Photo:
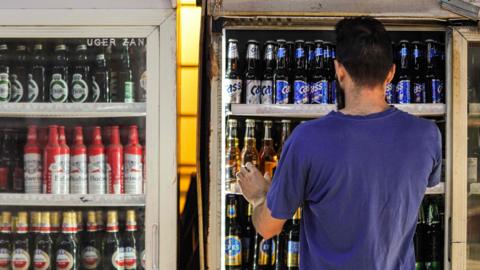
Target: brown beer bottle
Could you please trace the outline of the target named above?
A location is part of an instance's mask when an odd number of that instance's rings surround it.
[[[50,214],[50,223],[51,227],[50,232],[52,239],[57,239],[61,232],[60,213],[59,211],[52,211]]]
[[[4,211],[1,215],[0,234],[0,269],[9,269],[10,267],[12,251],[11,227],[11,212]]]
[[[259,165],[259,156],[258,152],[256,148],[255,127],[255,120],[251,119],[247,119],[246,122],[246,129],[245,133],[244,146],[242,150],[241,157],[241,165],[244,166],[249,162],[251,162],[254,166],[258,167]]]
[[[282,153],[283,147],[286,141],[290,135],[291,133],[291,120],[282,120],[282,127],[281,140],[280,145],[278,149],[278,159],[279,161]]]
[[[102,247],[102,270],[115,270],[124,269],[124,251],[121,240],[119,234],[119,230],[118,215],[117,211],[112,210],[107,212],[107,221],[106,232],[103,240]]]
[[[41,219],[41,212],[35,211],[31,211],[30,214],[30,227],[29,234],[32,240],[32,241],[36,239],[36,236],[40,233]]]
[[[13,242],[13,250],[12,255],[11,266],[12,270],[17,270],[30,269],[31,265],[30,248],[30,241],[28,233],[28,216],[27,212],[19,212],[15,225],[15,234]]]
[[[40,212],[41,223],[40,228],[38,233],[35,239],[34,245],[33,262],[33,270],[49,270],[54,269],[53,258],[53,241],[50,235],[50,212]]]
[[[137,253],[137,238],[136,234],[137,230],[137,225],[135,211],[133,210],[127,210],[126,215],[126,220],[125,233],[123,237],[124,252],[125,270],[136,270],[140,264],[139,257]]]
[[[229,119],[227,123],[227,138],[226,143],[225,170],[225,178],[226,190],[234,191],[234,186],[236,182],[236,175],[240,169],[240,152],[238,144],[239,144],[237,133],[237,120],[233,119]]]
[[[277,155],[274,149],[271,131],[273,125],[272,121],[266,120],[268,121],[264,121],[264,129],[265,127],[263,145],[260,151],[260,170],[263,174],[268,173],[271,177],[277,164]]]
[[[81,253],[82,269],[95,270],[101,270],[101,256],[100,252],[101,248],[101,239],[97,236],[99,236],[98,231],[98,226],[96,220],[96,215],[95,211],[88,211],[87,216],[87,231],[86,240],[83,249]]]
[[[62,232],[56,240],[55,248],[56,252],[55,260],[56,270],[80,270],[80,254],[78,242],[76,235],[77,231],[77,227],[76,216],[75,211],[63,212],[63,219]]]

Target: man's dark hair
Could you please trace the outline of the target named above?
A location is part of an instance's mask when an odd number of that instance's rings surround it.
[[[384,82],[393,62],[392,45],[389,35],[381,22],[371,17],[356,17],[352,18],[346,18],[337,23],[336,27],[337,45],[336,59],[345,67],[355,83],[359,86],[376,86]]]

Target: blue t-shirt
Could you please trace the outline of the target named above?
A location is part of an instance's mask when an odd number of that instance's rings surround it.
[[[267,195],[267,205],[276,219],[290,219],[299,206],[303,206],[303,216],[301,221],[300,252],[300,269],[309,270],[339,269],[372,270],[410,270],[415,269],[413,238],[416,226],[418,210],[427,187],[436,185],[440,182],[442,157],[440,132],[434,122],[416,117],[391,107],[385,111],[365,116],[346,115],[339,112],[332,112],[323,118],[307,122],[298,126],[286,142],[270,189]]]

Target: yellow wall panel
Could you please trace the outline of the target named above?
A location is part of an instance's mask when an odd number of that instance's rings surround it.
[[[179,14],[180,23],[178,27],[179,34],[180,38],[179,50],[180,54],[180,65],[198,65],[199,51],[200,24],[201,12],[201,7],[193,7],[187,6],[185,7],[181,7]]]
[[[194,5],[196,4],[196,0],[177,0],[178,4],[181,5]]]
[[[180,117],[179,124],[179,162],[177,162],[181,165],[194,165],[196,162],[196,117]]]
[[[195,115],[197,114],[197,102],[198,90],[197,92],[198,84],[198,68],[194,67],[181,67],[180,70],[180,82],[179,80],[180,87],[178,91],[181,91],[179,96],[180,100],[179,109],[180,114]]]

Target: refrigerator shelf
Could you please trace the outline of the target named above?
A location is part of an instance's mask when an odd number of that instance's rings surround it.
[[[427,188],[427,189],[425,193],[426,195],[430,195],[445,194],[445,184],[444,182],[440,182],[439,184],[433,187]]]
[[[231,104],[230,107],[231,111],[226,114],[236,116],[251,116],[274,117],[312,118],[323,116],[336,109],[336,104],[288,104],[284,105],[280,104],[269,105],[259,104]],[[417,116],[444,116],[446,113],[446,104],[392,104],[396,107],[401,110]]]
[[[129,195],[123,194],[119,195],[115,194],[70,194],[66,195],[50,194],[27,194],[5,193],[0,195],[0,206],[52,206],[83,207],[87,206],[102,207],[132,207],[145,206],[145,194],[135,195]]]
[[[471,195],[480,195],[480,183],[470,183],[469,186],[469,190],[468,194]]]
[[[139,117],[146,116],[146,103],[5,103],[0,105],[0,117],[17,117],[48,118],[87,118],[94,117],[98,118],[125,117]]]
[[[468,104],[468,108],[469,116],[472,117],[480,117],[480,103],[470,103]]]

